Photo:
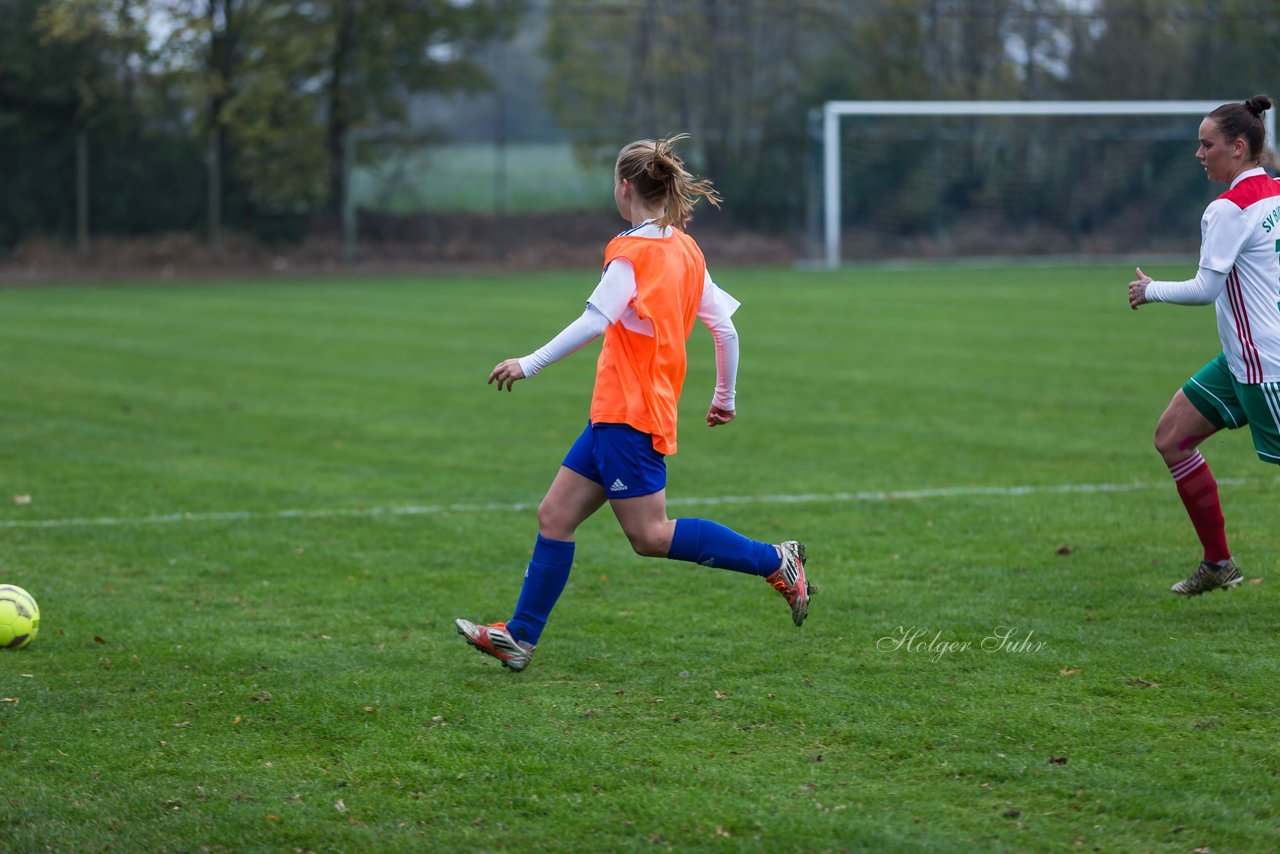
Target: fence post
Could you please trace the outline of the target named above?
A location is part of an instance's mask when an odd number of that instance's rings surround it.
[[[207,153],[208,233],[209,247],[216,253],[221,252],[221,203],[222,193],[220,129],[215,121],[210,128],[209,144]]]
[[[341,210],[343,241],[342,257],[344,262],[349,263],[356,260],[358,252],[357,218],[352,189],[352,179],[355,157],[355,140],[354,131],[348,127],[343,136],[344,160],[341,182]]]
[[[81,126],[77,131],[76,140],[76,217],[77,249],[81,256],[88,255],[90,248],[89,225],[89,208],[88,143],[86,130]]]

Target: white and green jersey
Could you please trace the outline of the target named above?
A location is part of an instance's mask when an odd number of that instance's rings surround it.
[[[1187,304],[1215,304],[1219,333],[1230,370],[1239,382],[1249,384],[1280,382],[1280,180],[1271,179],[1262,168],[1245,171],[1234,180],[1230,188],[1207,207],[1201,221],[1202,241],[1197,278],[1183,282],[1149,282],[1145,293],[1148,301]]]

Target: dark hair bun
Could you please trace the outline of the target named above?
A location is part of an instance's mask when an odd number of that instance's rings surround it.
[[[1259,94],[1246,101],[1244,105],[1252,114],[1259,117],[1273,106],[1272,99],[1267,95],[1263,94]]]

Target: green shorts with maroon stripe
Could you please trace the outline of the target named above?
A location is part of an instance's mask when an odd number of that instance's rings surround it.
[[[1220,354],[1187,381],[1182,388],[1185,395],[1198,411],[1219,429],[1236,429],[1246,425],[1250,427],[1256,453],[1261,460],[1269,463],[1280,464],[1280,383],[1275,382],[1254,384],[1240,383],[1230,371],[1224,354]]]

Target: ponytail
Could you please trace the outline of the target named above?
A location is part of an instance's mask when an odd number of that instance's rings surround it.
[[[675,143],[688,138],[688,134],[678,134],[670,137],[656,140],[640,140],[625,146],[619,154],[616,167],[617,179],[630,181],[640,198],[648,204],[661,206],[663,214],[655,223],[661,227],[673,226],[684,227],[692,218],[693,207],[700,196],[718,208],[722,200],[709,179],[698,178],[686,170],[682,159],[675,150]]]

